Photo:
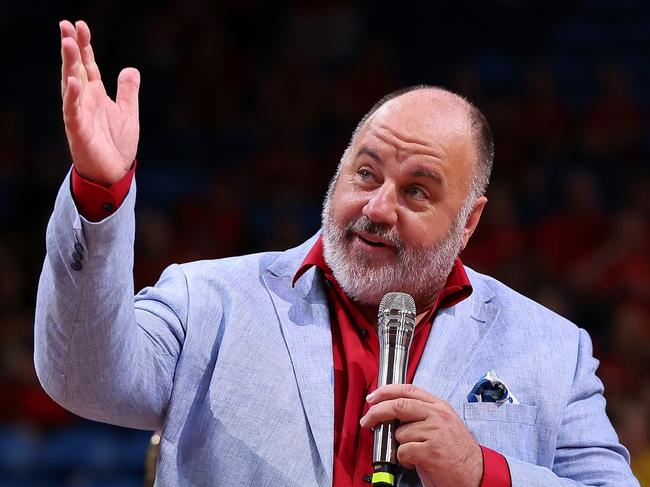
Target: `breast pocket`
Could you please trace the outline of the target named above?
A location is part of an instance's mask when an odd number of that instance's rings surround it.
[[[499,406],[494,403],[464,403],[463,408],[463,417],[467,426],[480,444],[506,455],[511,455],[526,461],[533,462],[537,459],[539,451],[539,438],[537,424],[538,406],[505,403]]]

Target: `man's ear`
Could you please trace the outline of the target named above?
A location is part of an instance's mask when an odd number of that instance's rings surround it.
[[[481,196],[481,197],[477,199],[464,227],[463,232],[463,237],[461,250],[465,249],[466,246],[470,238],[474,232],[477,226],[481,216],[484,208],[488,200],[485,196]]]

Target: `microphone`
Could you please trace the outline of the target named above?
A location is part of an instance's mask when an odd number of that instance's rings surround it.
[[[380,353],[377,386],[380,387],[387,384],[405,384],[408,361],[409,351],[416,322],[416,309],[414,300],[409,294],[398,292],[392,292],[386,294],[381,301],[378,314],[378,333],[380,344]],[[400,423],[397,420],[379,424],[374,431],[373,462],[374,471],[372,477],[372,486],[391,487],[395,485],[395,478],[397,466],[397,444],[395,438],[395,430]]]

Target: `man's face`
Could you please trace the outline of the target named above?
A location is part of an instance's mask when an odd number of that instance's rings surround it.
[[[377,305],[386,292],[400,291],[411,294],[419,305],[431,305],[446,280],[457,254],[464,246],[478,220],[471,217],[473,202],[467,199],[475,156],[471,128],[463,107],[455,99],[429,91],[415,91],[391,100],[370,117],[355,139],[342,164],[338,180],[328,195],[323,212],[323,238],[325,259],[347,295],[363,304]],[[469,231],[467,224],[469,214],[471,222]]]

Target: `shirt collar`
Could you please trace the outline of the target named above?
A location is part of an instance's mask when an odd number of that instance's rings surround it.
[[[431,311],[441,308],[448,308],[462,301],[471,295],[472,291],[472,287],[460,258],[456,258],[454,264],[445,284]],[[292,286],[312,267],[316,267],[322,271],[326,279],[335,283],[336,281],[331,270],[325,261],[323,253],[323,244],[321,235],[310,250],[294,276]]]

